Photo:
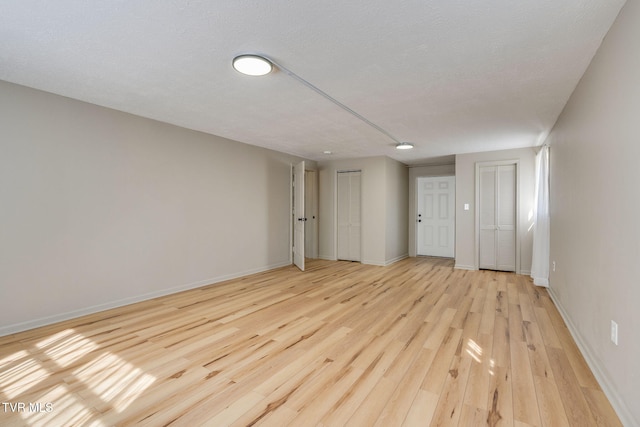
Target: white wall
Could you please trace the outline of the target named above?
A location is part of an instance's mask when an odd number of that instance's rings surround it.
[[[336,260],[336,180],[338,171],[353,170],[361,170],[362,226],[361,259],[364,264],[385,265],[395,260],[395,249],[389,251],[392,258],[387,258],[387,240],[397,239],[397,243],[391,243],[392,248],[399,247],[406,238],[395,233],[402,233],[401,229],[406,229],[406,215],[397,212],[393,214],[397,219],[397,223],[392,227],[387,227],[387,204],[393,204],[397,203],[396,195],[388,195],[388,186],[395,188],[406,194],[408,184],[406,179],[403,183],[397,170],[397,166],[388,166],[397,172],[391,172],[391,183],[388,183],[387,166],[396,163],[401,164],[385,157],[373,157],[367,158],[318,162],[319,176],[319,197],[320,218],[319,258]],[[400,206],[397,208],[406,211],[405,207]]]
[[[473,269],[475,265],[476,245],[475,218],[475,168],[476,162],[481,162],[507,160],[519,160],[518,182],[519,200],[519,212],[518,231],[520,239],[520,258],[519,262],[521,274],[530,274],[531,268],[532,246],[532,215],[535,183],[535,156],[536,150],[532,148],[517,149],[457,155],[455,168],[456,178],[456,268],[467,269]],[[464,211],[463,207],[466,202],[470,205],[470,210]]]
[[[409,172],[409,190],[408,194],[409,208],[408,213],[409,217],[408,228],[408,255],[414,258],[417,254],[416,239],[416,214],[417,210],[416,187],[416,182],[417,178],[422,177],[451,176],[455,176],[455,163],[448,164],[424,166],[410,167]]]
[[[556,262],[556,271],[550,273],[551,293],[601,384],[625,425],[640,425],[640,311],[640,173],[640,0],[628,0],[570,99],[548,139],[551,146],[551,260]],[[612,319],[619,324],[619,345],[615,346],[610,340],[610,323]]]
[[[288,264],[290,256],[290,164],[299,161],[294,157],[153,121],[0,81],[0,335],[158,295]]]

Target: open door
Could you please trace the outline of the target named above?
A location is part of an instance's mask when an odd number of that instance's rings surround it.
[[[293,252],[294,264],[304,272],[305,251],[305,223],[306,219],[304,210],[305,204],[305,163],[303,161],[294,166],[294,171],[293,184],[294,188],[293,195],[294,195],[293,210],[294,225]]]

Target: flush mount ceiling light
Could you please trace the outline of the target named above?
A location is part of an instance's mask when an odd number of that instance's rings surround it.
[[[232,63],[235,70],[243,74],[251,76],[262,76],[270,73],[273,69],[273,64],[267,59],[258,55],[244,54],[246,55],[241,55],[234,58]]]
[[[397,144],[396,144],[395,148],[399,150],[404,150],[411,149],[415,146],[411,143],[405,142],[401,142]]]
[[[252,54],[244,54],[235,57],[232,62],[234,69],[243,74],[253,76],[262,76],[268,74],[276,67],[283,72],[308,88],[314,91],[356,118],[360,120],[372,128],[383,134],[395,142],[397,149],[409,149],[413,148],[413,144],[407,142],[403,142],[381,127],[377,125],[317,87],[290,70],[273,60],[260,55]],[[328,149],[324,154],[332,154]]]

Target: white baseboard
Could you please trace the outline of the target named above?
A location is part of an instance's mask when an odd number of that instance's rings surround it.
[[[135,296],[113,301],[63,313],[0,327],[0,337],[48,325],[95,313],[160,297],[225,281],[290,265],[292,262],[286,261],[280,263],[236,273],[226,275],[177,286]]]
[[[477,271],[478,269],[471,265],[455,264],[454,269],[464,270]],[[526,270],[522,270],[517,274],[530,276],[530,271]]]
[[[602,369],[595,356],[574,325],[564,308],[555,294],[553,288],[547,288],[548,292],[584,358],[595,377],[617,414],[624,426],[640,426],[640,420],[635,420],[629,409],[622,398],[616,390],[611,381]]]
[[[407,258],[409,257],[408,253],[401,255],[390,260],[386,260],[384,265],[387,266],[402,260]]]
[[[536,286],[549,287],[549,280],[545,278],[533,278],[533,282]]]
[[[410,257],[407,253],[389,260],[381,261],[373,260],[369,260],[365,259],[361,260],[361,263],[367,265],[383,266],[387,266],[406,258]],[[319,259],[331,261],[337,261],[337,258],[324,255],[319,255]]]
[[[382,266],[386,266],[386,262],[384,261],[379,261],[367,260],[363,259],[361,262],[362,264],[369,265]]]

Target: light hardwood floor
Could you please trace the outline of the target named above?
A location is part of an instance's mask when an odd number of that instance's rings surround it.
[[[306,273],[287,267],[99,313],[59,324],[0,338],[0,399],[14,406],[0,407],[0,425],[160,425],[379,426],[478,425],[503,426],[615,426],[621,424],[585,362],[546,291],[533,286],[529,278],[508,273],[454,270],[450,259],[411,258],[383,268],[347,262],[310,261]]]

